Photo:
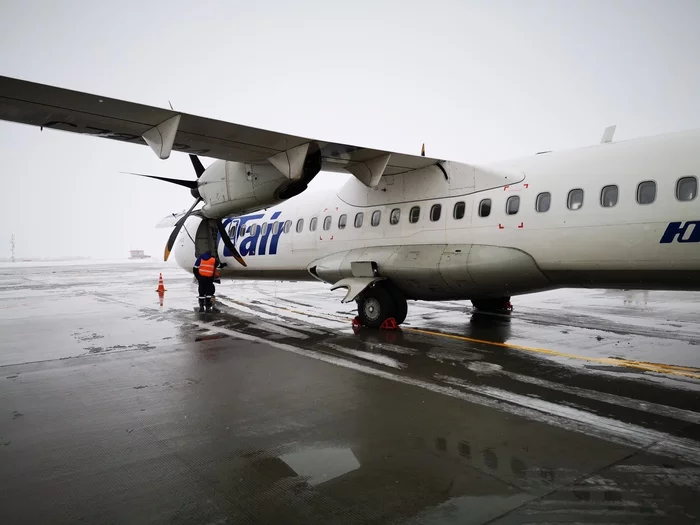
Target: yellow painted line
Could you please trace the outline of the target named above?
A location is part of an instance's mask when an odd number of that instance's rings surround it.
[[[542,354],[615,366],[620,366],[664,374],[686,377],[693,379],[700,379],[700,368],[677,365],[630,360],[619,358],[608,358],[592,357],[568,353],[550,349],[477,339],[459,335],[401,326],[401,330],[465,341],[475,343]],[[284,310],[304,316],[313,316],[333,321],[352,320],[346,317],[317,313],[311,314],[307,312],[276,305],[271,307]],[[227,298],[231,302],[245,306],[243,303]]]
[[[543,348],[526,346],[508,343],[495,342],[467,337],[453,334],[406,327],[402,330],[418,333],[465,341],[475,343],[507,348],[571,359],[582,360],[604,364],[639,369],[659,373],[681,376],[696,379],[700,379],[700,369],[696,368],[676,365],[629,360],[618,358],[609,358],[593,357],[574,354]]]

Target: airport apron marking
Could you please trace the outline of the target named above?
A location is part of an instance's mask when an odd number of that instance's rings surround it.
[[[428,335],[436,336],[511,349],[571,359],[587,361],[642,370],[657,373],[687,377],[693,379],[700,379],[700,368],[689,367],[685,366],[641,361],[636,361],[619,358],[599,358],[567,353],[549,349],[483,340],[452,334],[407,327],[403,326],[400,330]],[[275,308],[306,316],[322,318],[334,321],[341,321],[341,316],[331,316],[320,314],[311,314],[307,312],[276,305]],[[230,301],[236,303],[237,301],[227,298]]]
[[[401,329],[408,331],[429,335],[433,335],[476,343],[489,345],[513,349],[571,359],[582,360],[604,364],[639,369],[652,372],[661,373],[686,377],[694,379],[700,379],[700,369],[698,368],[676,365],[638,361],[628,360],[620,358],[604,358],[590,357],[562,352],[554,350],[536,347],[531,347],[508,343],[503,343],[477,339],[446,333],[406,327]]]

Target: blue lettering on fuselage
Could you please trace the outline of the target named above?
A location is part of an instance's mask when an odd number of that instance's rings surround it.
[[[274,226],[281,214],[279,210],[272,214],[264,234],[262,230],[261,220],[265,217],[264,213],[252,214],[224,220],[223,225],[231,240],[243,257],[262,255],[277,255],[279,239],[284,232],[284,222],[278,223],[276,233],[273,232]],[[232,255],[229,249],[224,245],[223,250],[224,257],[231,257]],[[222,242],[219,234],[217,234],[217,246]],[[249,225],[250,221],[254,224]]]
[[[695,221],[679,222],[670,222],[661,238],[660,243],[671,243],[675,241],[681,243],[695,243],[700,242],[700,220]]]

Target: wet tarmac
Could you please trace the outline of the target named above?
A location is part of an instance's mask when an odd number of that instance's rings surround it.
[[[474,315],[467,302],[411,303],[406,325],[399,332],[353,331],[349,323],[355,313],[322,283],[227,282],[218,287],[222,313],[205,317],[192,312],[197,288],[185,272],[152,261],[113,264],[0,265],[0,522],[5,523],[422,523],[700,523],[700,323],[695,310],[700,293],[560,291],[515,298],[512,315]],[[167,288],[162,305],[155,289],[161,271]]]

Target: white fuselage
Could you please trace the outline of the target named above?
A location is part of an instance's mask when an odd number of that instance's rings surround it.
[[[368,188],[352,176],[342,187],[319,191],[310,190],[279,205],[227,221],[227,231],[238,230],[231,237],[248,265],[245,269],[225,254],[222,242],[217,247],[221,260],[228,263],[221,276],[237,279],[307,279],[336,280],[310,272],[321,261],[350,251],[370,259],[381,249],[401,248],[401,260],[387,255],[383,264],[394,269],[410,266],[410,256],[428,269],[425,278],[430,278],[431,263],[437,273],[449,257],[459,257],[477,247],[498,247],[525,254],[535,263],[538,276],[518,286],[493,276],[479,285],[474,268],[488,266],[488,257],[465,268],[465,277],[448,277],[418,293],[412,294],[410,288],[420,288],[420,274],[394,273],[409,298],[433,299],[509,295],[563,286],[581,286],[601,288],[700,289],[700,224],[687,224],[700,220],[700,201],[694,193],[689,201],[677,199],[678,179],[700,175],[700,130],[601,145],[564,152],[542,154],[486,167],[515,175],[511,184],[482,189],[459,176],[448,177],[434,167],[402,175],[384,176],[376,188]],[[191,217],[180,234],[174,250],[179,266],[191,270],[195,257],[194,241],[200,218]],[[617,203],[612,206],[602,206],[602,190],[608,186],[617,186]],[[550,204],[548,211],[536,211],[537,196],[549,192]],[[640,182],[655,182],[654,202],[639,204],[637,198],[648,199],[652,184],[647,184],[638,196]],[[508,214],[505,207],[509,197],[519,197],[518,213]],[[416,222],[409,221],[410,210],[418,205],[421,214]],[[431,221],[431,210],[435,204],[441,206],[440,218]],[[480,202],[491,199],[490,214],[485,217]],[[394,209],[401,210],[397,223],[392,225],[390,218]],[[364,213],[362,227],[354,227],[356,214]],[[379,225],[372,225],[372,214],[381,211]],[[500,268],[509,268],[509,255],[498,262]],[[577,191],[572,196],[569,210],[570,191],[583,189],[582,205]],[[347,215],[347,226],[339,228],[340,215]],[[309,230],[312,219],[318,220],[315,231]],[[329,229],[324,229],[325,217],[331,217]],[[271,230],[274,222],[280,222],[278,233]],[[611,199],[616,191],[607,189],[606,198]],[[297,232],[297,220],[303,219],[303,227]],[[531,275],[532,269],[525,268],[522,275]]]

